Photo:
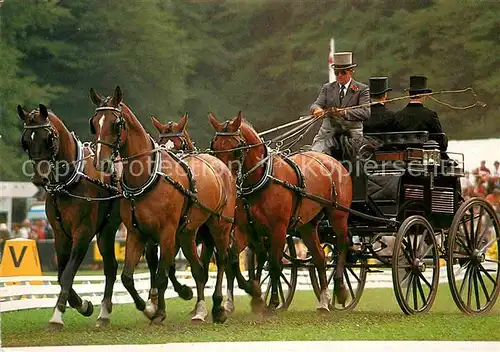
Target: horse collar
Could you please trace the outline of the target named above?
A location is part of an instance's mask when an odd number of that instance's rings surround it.
[[[53,194],[61,191],[68,188],[72,185],[78,182],[83,175],[85,166],[84,159],[83,145],[73,132],[71,134],[77,146],[76,164],[78,164],[78,167],[74,167],[71,175],[66,182],[58,183],[50,183],[44,186],[48,192]]]
[[[153,172],[142,186],[136,187],[130,187],[125,184],[122,177],[120,182],[123,190],[123,196],[128,199],[132,199],[140,195],[150,188],[156,181],[161,173],[162,162],[162,158],[161,151],[158,147],[157,143],[151,138],[153,145],[156,150],[154,153],[154,157],[155,159]]]
[[[264,159],[265,166],[265,170],[264,174],[260,180],[254,185],[247,187],[243,187],[243,183],[244,179],[243,174],[239,183],[237,186],[238,194],[241,196],[247,196],[264,188],[267,184],[270,179],[271,179],[273,171],[273,156],[270,152],[268,147],[265,146],[266,155]],[[260,166],[258,163],[255,167],[245,174],[245,176],[256,170]]]

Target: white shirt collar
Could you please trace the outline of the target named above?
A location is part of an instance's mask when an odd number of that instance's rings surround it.
[[[348,89],[352,81],[352,78],[350,78],[350,79],[344,86],[346,90]],[[338,84],[339,82],[339,88],[343,87],[342,86],[342,83],[341,85],[339,81]]]

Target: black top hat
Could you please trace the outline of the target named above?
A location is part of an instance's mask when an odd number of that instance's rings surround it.
[[[408,90],[410,95],[427,93],[431,93],[432,89],[428,88],[427,85],[427,77],[423,76],[410,76],[410,86]]]
[[[370,95],[379,95],[389,91],[392,91],[392,88],[389,88],[388,83],[388,78],[386,77],[371,77],[369,80],[369,85]]]

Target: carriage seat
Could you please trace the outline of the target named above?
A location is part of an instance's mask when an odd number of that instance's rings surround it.
[[[430,135],[428,131],[405,131],[401,132],[394,132],[372,133],[368,133],[364,135],[375,139],[381,143],[381,145],[378,150],[380,151],[397,150],[406,150],[406,148],[422,148],[423,144],[430,139]]]

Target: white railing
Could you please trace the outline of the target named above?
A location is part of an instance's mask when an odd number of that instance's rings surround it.
[[[0,277],[0,312],[4,312],[28,309],[54,307],[60,290],[56,276],[29,276],[25,277]],[[96,275],[88,276],[75,276],[73,288],[84,299],[89,300],[95,305],[99,305],[103,297],[105,277]],[[369,273],[365,288],[392,288],[392,274],[390,269],[386,269],[381,272]],[[128,292],[122,284],[120,275],[117,276],[113,292],[113,304],[133,303]],[[142,297],[147,298],[150,287],[149,273],[134,274],[135,287]],[[309,275],[307,270],[298,270],[297,290],[312,290]],[[191,287],[196,296],[196,286],[190,272],[177,272],[176,275],[180,283]],[[212,296],[217,272],[210,272],[205,291],[207,298]],[[170,282],[164,298],[174,298],[178,296]],[[446,268],[441,266],[439,282],[446,283]],[[235,281],[234,295],[245,295],[244,291],[238,288]],[[225,294],[226,282],[224,278],[223,288]]]

